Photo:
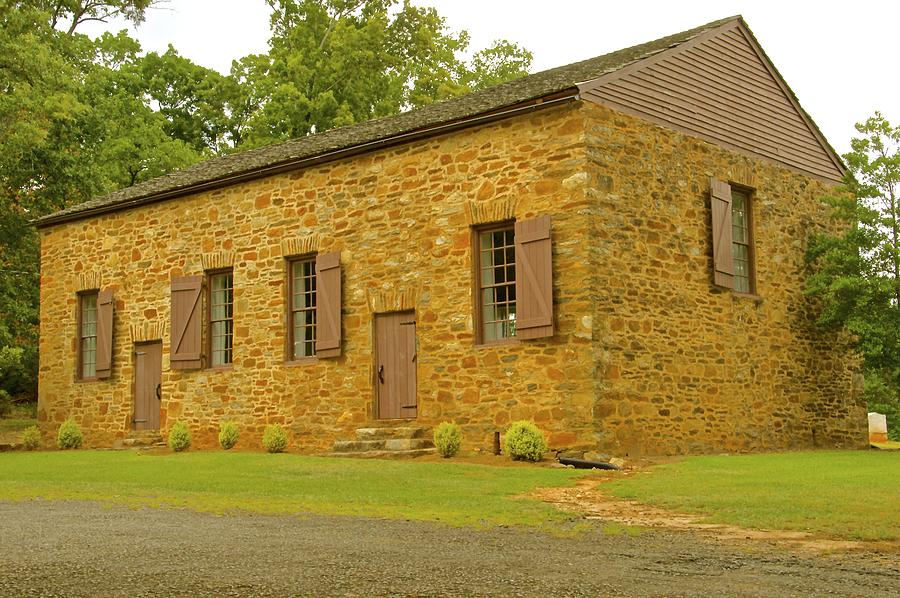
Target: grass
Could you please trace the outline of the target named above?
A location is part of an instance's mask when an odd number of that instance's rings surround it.
[[[739,456],[694,457],[654,467],[648,472],[604,484],[604,490],[614,495],[676,511],[702,515],[707,522],[731,524],[751,528],[803,531],[844,539],[900,541],[900,454],[876,451],[821,451]]]
[[[90,500],[134,506],[179,507],[214,513],[242,511],[270,514],[297,514],[310,513],[434,521],[456,526],[485,527],[499,525],[544,526],[560,531],[571,517],[538,500],[518,497],[540,487],[572,485],[581,472],[540,467],[494,467],[464,464],[324,458],[284,454],[193,452],[180,454],[148,455],[125,451],[28,452],[0,454],[0,500],[17,500],[37,498]]]
[[[37,417],[36,413],[37,407],[36,403],[20,403],[12,406],[11,412],[5,417],[0,418],[0,440],[18,438],[20,432],[26,428],[37,425]]]
[[[872,445],[880,449],[885,450],[900,450],[900,441],[887,440],[889,441],[877,443],[873,442]]]

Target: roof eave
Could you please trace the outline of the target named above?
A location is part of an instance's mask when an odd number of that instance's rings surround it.
[[[512,117],[578,99],[579,89],[574,86],[562,91],[537,97],[522,103],[431,126],[314,155],[292,159],[204,181],[178,188],[145,195],[115,203],[81,211],[36,219],[31,222],[36,228],[41,229],[64,223],[168,200],[236,184],[264,177],[308,167],[435,136]]]

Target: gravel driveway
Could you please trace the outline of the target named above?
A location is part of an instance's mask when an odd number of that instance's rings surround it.
[[[291,517],[248,515],[216,516],[181,510],[128,509],[82,502],[27,501],[18,503],[0,502],[0,596],[152,596],[161,595],[276,596],[295,595],[384,596],[388,595],[617,596],[856,596],[897,595],[900,590],[900,567],[867,562],[862,556],[818,557],[799,556],[757,543],[714,543],[688,533],[648,531],[636,537],[605,535],[599,526],[574,538],[559,538],[538,532],[516,529],[455,529],[427,523],[315,516]]]

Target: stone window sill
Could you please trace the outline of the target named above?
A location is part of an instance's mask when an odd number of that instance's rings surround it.
[[[732,297],[736,299],[751,300],[759,304],[763,303],[763,298],[755,293],[746,293],[734,291],[732,293]]]
[[[516,338],[508,338],[506,339],[480,342],[475,344],[475,349],[483,349],[506,346],[513,346],[521,344],[520,340]]]

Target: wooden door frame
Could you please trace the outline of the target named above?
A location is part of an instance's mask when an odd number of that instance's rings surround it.
[[[377,312],[373,313],[372,322],[372,349],[373,361],[372,374],[373,396],[373,419],[377,421],[397,422],[398,421],[411,421],[418,418],[418,359],[415,360],[412,367],[415,378],[416,415],[412,417],[388,418],[380,418],[380,401],[378,373],[378,365],[379,357],[378,350],[377,321],[380,316],[407,314],[412,315],[414,327],[416,322],[417,312],[416,308]],[[418,334],[414,331],[414,342],[416,354],[418,353]]]
[[[158,344],[160,348],[160,356],[162,359],[162,339],[144,340],[143,341],[133,342],[132,353],[132,404],[131,431],[137,431],[136,413],[137,403],[137,375],[138,371],[137,364],[137,354],[139,347]],[[160,385],[162,381],[162,364],[160,361]],[[156,428],[149,429],[161,429],[161,422]],[[161,398],[159,407],[161,412]]]

